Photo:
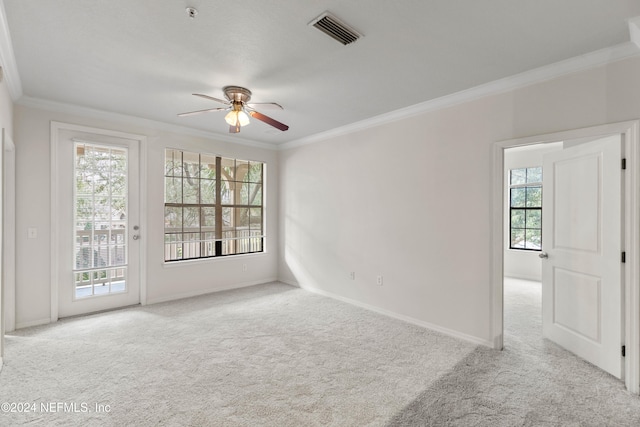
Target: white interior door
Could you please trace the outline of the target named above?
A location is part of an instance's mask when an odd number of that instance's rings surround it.
[[[139,141],[106,135],[61,129],[58,136],[57,160],[58,252],[58,317],[65,317],[136,304],[140,302],[139,229]]]
[[[623,333],[623,288],[621,254],[624,246],[622,228],[622,181],[621,170],[622,144],[620,134],[546,154],[543,163],[543,253],[542,278],[543,336],[553,341],[618,378],[623,378],[623,359],[621,353]]]

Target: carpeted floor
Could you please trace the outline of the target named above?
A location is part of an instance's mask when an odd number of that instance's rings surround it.
[[[602,426],[640,426],[640,398],[626,392],[622,383],[540,338],[539,284],[511,280],[506,291],[506,350],[499,353],[282,284],[274,283],[156,305],[122,310],[60,321],[56,324],[20,330],[6,337],[5,367],[0,374],[0,425],[86,426],[90,425],[181,426]]]

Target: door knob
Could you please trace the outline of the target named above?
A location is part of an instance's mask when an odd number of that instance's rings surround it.
[[[132,236],[133,240],[137,240],[141,237],[138,235],[134,235]]]
[[[546,252],[542,252],[539,255],[538,254],[539,258],[543,259],[548,258],[548,254]]]

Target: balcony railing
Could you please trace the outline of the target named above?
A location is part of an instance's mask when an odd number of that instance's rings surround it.
[[[240,229],[236,228],[223,231],[223,239],[207,238],[202,239],[202,236],[212,236],[213,233],[188,232],[182,233],[165,233],[165,261],[169,261],[198,258],[212,257],[216,256],[259,252],[263,252],[263,242],[264,236],[260,230]],[[221,242],[221,253],[216,253],[216,242]]]

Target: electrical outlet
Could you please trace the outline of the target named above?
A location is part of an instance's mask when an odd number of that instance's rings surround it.
[[[351,280],[355,280],[355,272],[350,272],[349,277]]]
[[[383,277],[382,275],[378,275],[376,279],[376,281],[377,285],[382,286],[383,284]]]
[[[245,272],[248,270],[248,267],[246,263],[243,263],[242,266],[242,271]]]
[[[28,237],[29,239],[33,239],[37,238],[37,228],[33,227],[29,227],[27,230]]]

